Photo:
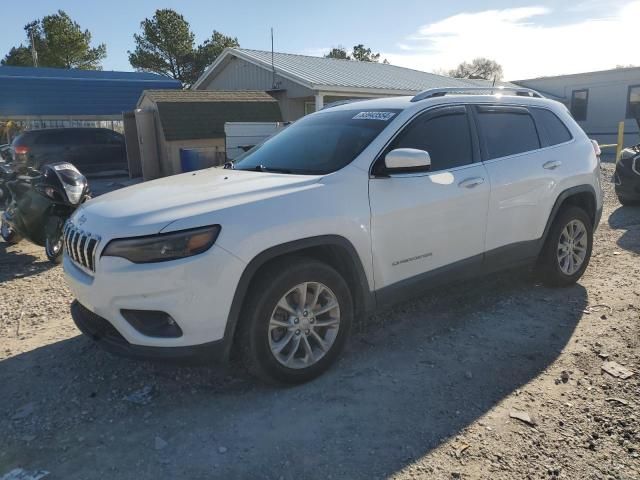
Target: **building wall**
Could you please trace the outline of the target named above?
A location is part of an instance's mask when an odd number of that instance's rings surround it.
[[[232,57],[216,76],[199,87],[199,89],[212,90],[254,90],[269,91],[278,101],[284,121],[292,121],[296,120],[304,115],[304,101],[299,100],[304,97],[313,97],[313,91],[278,75],[275,77],[277,89],[274,89],[272,72],[239,58]]]
[[[625,119],[629,86],[640,85],[640,68],[631,68],[599,72],[517,81],[520,85],[562,98],[565,104],[570,107],[573,90],[588,89],[587,116],[586,120],[578,122],[588,135],[603,144],[612,144],[617,142],[617,126],[620,121],[625,121],[625,145],[636,144],[640,142],[640,137],[637,124],[633,119]]]

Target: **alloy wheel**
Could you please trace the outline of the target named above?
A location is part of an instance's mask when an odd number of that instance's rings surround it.
[[[587,230],[583,222],[577,219],[572,219],[564,228],[561,232],[557,248],[557,259],[560,269],[564,274],[569,276],[573,275],[580,270],[586,258],[588,243],[588,239]]]
[[[279,363],[289,368],[296,369],[308,368],[316,363],[327,354],[336,340],[340,324],[340,307],[336,295],[324,284],[317,282],[305,282],[295,286],[282,296],[274,309],[270,318],[268,332],[270,350]]]

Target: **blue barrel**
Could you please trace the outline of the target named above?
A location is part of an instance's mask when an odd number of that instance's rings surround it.
[[[200,158],[198,151],[193,149],[180,148],[180,161],[182,172],[192,172],[206,167]]]

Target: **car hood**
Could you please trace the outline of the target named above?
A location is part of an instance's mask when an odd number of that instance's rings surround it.
[[[290,193],[312,187],[322,176],[294,175],[212,168],[204,170],[167,177],[124,188],[95,198],[86,203],[72,217],[73,223],[90,232],[102,232],[114,237],[132,236],[157,233],[174,221],[220,210],[247,203],[260,201],[271,197]]]

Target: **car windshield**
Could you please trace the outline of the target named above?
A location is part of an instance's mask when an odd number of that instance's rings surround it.
[[[235,160],[233,168],[243,170],[250,170],[285,173],[317,175],[326,174],[339,170],[354,160],[388,124],[400,110],[381,109],[383,110],[344,110],[321,113],[302,118],[262,144],[255,147],[242,155]]]

